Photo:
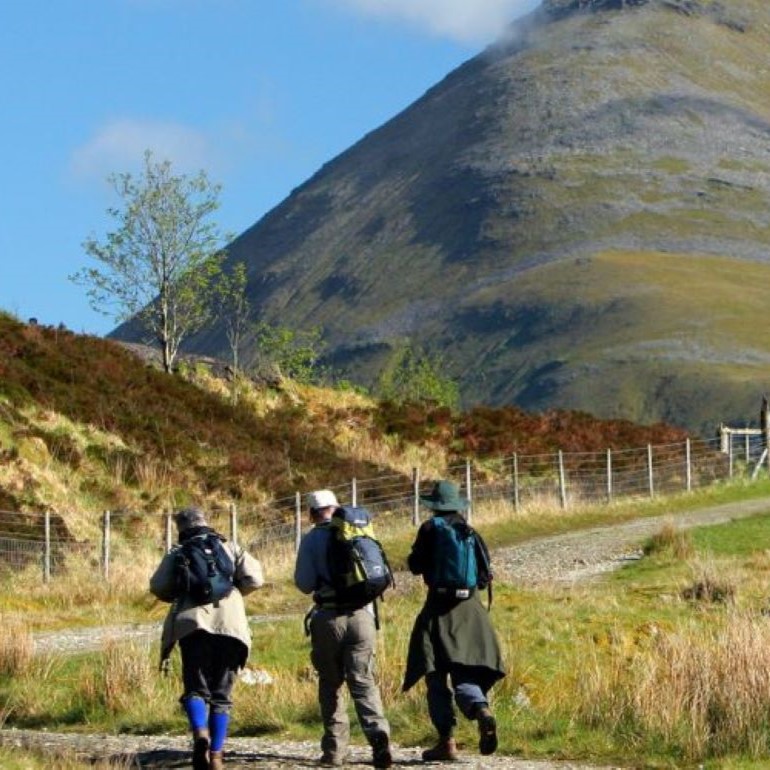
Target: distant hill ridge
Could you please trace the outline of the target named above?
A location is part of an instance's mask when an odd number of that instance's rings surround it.
[[[247,262],[250,296],[259,318],[299,328],[322,324],[328,346],[327,362],[354,381],[371,384],[407,339],[442,357],[448,373],[459,381],[465,404],[517,405],[534,410],[557,407],[646,422],[662,420],[702,430],[753,414],[770,378],[770,343],[762,332],[770,296],[768,205],[770,198],[770,7],[765,0],[624,0],[549,0],[498,43],[456,69],[413,104],[334,159],[230,245],[229,260]],[[215,325],[189,342],[191,350],[216,355],[226,351],[224,329]],[[130,324],[115,331],[123,339],[137,336]]]

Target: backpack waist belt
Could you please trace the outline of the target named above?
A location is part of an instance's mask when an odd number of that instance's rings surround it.
[[[430,587],[430,592],[440,596],[457,598],[460,599],[466,599],[473,595],[477,589],[465,588]]]

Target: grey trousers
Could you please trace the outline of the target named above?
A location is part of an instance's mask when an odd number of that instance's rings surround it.
[[[321,746],[323,752],[342,757],[346,753],[350,734],[349,720],[342,685],[346,682],[361,727],[370,745],[382,732],[389,736],[389,725],[384,716],[380,692],[373,675],[376,638],[374,619],[366,609],[344,613],[322,610],[315,612],[310,624],[312,648],[311,661],[318,674],[318,697],[324,729]]]

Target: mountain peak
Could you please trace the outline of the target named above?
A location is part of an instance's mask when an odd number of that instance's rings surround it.
[[[535,410],[557,407],[640,421],[666,421],[696,429],[754,413],[757,393],[766,389],[770,345],[755,330],[763,328],[770,284],[768,209],[770,201],[770,68],[761,66],[770,47],[767,0],[651,0],[647,3],[550,0],[524,23],[519,35],[463,64],[408,108],[331,161],[228,247],[230,264],[246,262],[252,303],[260,320],[301,329],[322,325],[328,352],[326,363],[353,381],[372,386],[407,341],[435,355],[460,385],[465,404],[516,405]],[[196,353],[221,354],[228,350],[224,329],[214,326],[190,342]]]

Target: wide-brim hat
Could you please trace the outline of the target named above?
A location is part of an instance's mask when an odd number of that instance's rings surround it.
[[[458,486],[454,483],[449,481],[439,481],[434,486],[430,494],[426,496],[420,496],[421,503],[432,510],[441,511],[463,511],[467,509],[469,505],[468,500],[460,495]]]

